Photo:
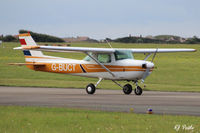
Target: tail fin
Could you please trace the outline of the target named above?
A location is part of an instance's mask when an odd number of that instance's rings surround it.
[[[37,46],[37,45],[31,36],[30,33],[25,33],[23,34],[19,34],[19,40],[22,46],[26,45],[29,46]],[[41,51],[27,50],[23,50],[24,55],[27,56],[44,57],[42,56],[44,56],[42,52]]]

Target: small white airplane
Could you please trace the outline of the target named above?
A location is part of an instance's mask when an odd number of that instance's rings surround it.
[[[11,63],[17,65],[25,65],[32,70],[50,72],[56,73],[69,74],[77,76],[91,77],[95,78],[99,78],[98,82],[95,85],[91,83],[87,85],[86,90],[87,94],[94,94],[97,86],[103,79],[111,80],[123,89],[124,94],[130,94],[132,91],[132,87],[129,83],[123,86],[116,81],[124,80],[127,81],[132,81],[136,86],[134,91],[136,95],[142,95],[142,88],[138,84],[139,79],[144,83],[145,78],[151,74],[154,67],[153,61],[157,53],[176,52],[193,52],[197,50],[193,49],[125,49],[103,48],[97,48],[75,47],[70,47],[48,46],[41,46],[37,45],[29,33],[19,34],[19,39],[22,46],[13,49],[22,49],[25,56],[26,63]],[[44,55],[41,51],[60,52],[81,52],[86,54],[87,56],[82,60],[71,59]],[[133,53],[143,53],[147,54],[144,60],[135,60],[133,57]],[[147,61],[147,60],[153,53],[152,61]]]

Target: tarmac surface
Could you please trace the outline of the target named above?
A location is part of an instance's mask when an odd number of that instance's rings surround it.
[[[1,86],[0,89],[0,105],[8,105],[31,106],[38,106],[59,107],[80,108],[85,109],[100,110],[105,111],[128,112],[131,110],[136,113],[146,113],[149,107],[152,109],[154,114],[162,114],[185,115],[191,115],[200,116],[200,93],[180,92],[166,92],[148,91],[144,91],[141,96],[137,96],[133,93],[129,95],[123,94],[122,90],[96,90],[96,93],[93,95],[88,95],[84,89],[48,88],[21,87],[5,87]]]

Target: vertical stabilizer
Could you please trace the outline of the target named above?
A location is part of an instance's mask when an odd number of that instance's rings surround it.
[[[22,46],[26,46],[24,45],[29,46],[37,46],[37,45],[31,36],[30,33],[25,33],[23,34],[19,34],[19,40]],[[27,50],[23,50],[24,55],[27,56],[44,57],[42,56],[44,56],[42,52],[41,51]]]

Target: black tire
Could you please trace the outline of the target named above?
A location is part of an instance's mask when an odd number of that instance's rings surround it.
[[[124,94],[129,95],[132,91],[132,86],[130,84],[126,84],[125,86],[124,84],[123,90]]]
[[[88,84],[86,88],[86,92],[89,94],[94,94],[96,90],[96,88],[94,84],[90,83],[91,84]]]
[[[141,95],[142,93],[143,92],[141,87],[139,86],[137,86],[134,91],[136,95]]]

